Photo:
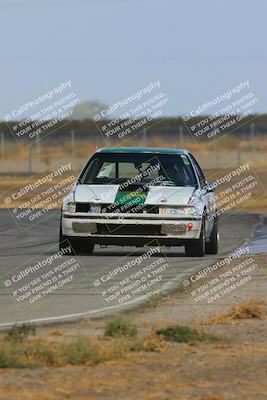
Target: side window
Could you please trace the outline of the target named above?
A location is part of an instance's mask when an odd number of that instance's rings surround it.
[[[206,182],[206,179],[204,174],[198,163],[195,158],[194,158],[192,154],[190,154],[190,156],[196,169],[200,182],[201,186],[205,186]]]

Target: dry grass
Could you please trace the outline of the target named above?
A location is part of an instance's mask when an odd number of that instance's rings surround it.
[[[227,312],[218,314],[206,321],[202,321],[203,324],[225,324],[230,323],[235,320],[254,319],[262,319],[266,314],[266,301],[259,299],[253,299],[248,301],[235,305]]]
[[[4,159],[7,160],[29,160],[29,152],[31,152],[32,159],[39,159],[47,165],[48,165],[55,160],[65,158],[65,157],[70,158],[74,156],[78,158],[87,158],[96,151],[96,149],[100,147],[104,147],[104,143],[97,145],[93,144],[87,141],[80,141],[75,143],[75,148],[72,148],[70,141],[66,140],[64,143],[59,141],[54,143],[53,142],[47,143],[39,142],[39,146],[34,145],[30,146],[19,146],[13,142],[6,142],[5,146]]]
[[[72,366],[93,366],[105,362],[110,361],[127,359],[130,354],[134,353],[139,354],[161,352],[168,351],[172,345],[167,342],[188,343],[198,343],[219,341],[218,337],[207,333],[202,330],[192,328],[188,326],[168,327],[154,331],[152,330],[145,334],[137,336],[137,329],[134,323],[121,317],[116,317],[106,325],[104,335],[98,336],[91,336],[87,334],[65,335],[59,330],[53,330],[47,337],[40,337],[30,338],[35,332],[32,326],[16,326],[10,329],[8,333],[0,338],[0,368],[31,368],[52,367],[54,368]]]
[[[212,332],[229,337],[227,344],[215,342],[201,342],[194,345],[187,343],[168,343],[153,332],[164,323],[168,329],[167,321],[154,321],[153,331],[144,336],[131,337],[108,338],[103,335],[104,327],[103,321],[92,321],[88,324],[81,323],[67,326],[63,336],[54,337],[52,333],[55,328],[41,329],[41,333],[50,335],[39,342],[59,354],[59,350],[63,345],[68,355],[63,358],[54,358],[53,354],[39,351],[39,360],[27,359],[32,363],[44,368],[40,368],[24,370],[0,369],[1,394],[4,399],[21,400],[33,400],[37,398],[41,400],[62,400],[69,398],[82,400],[138,398],[143,399],[169,399],[222,400],[238,398],[254,400],[263,399],[266,389],[266,319],[257,320],[258,315],[261,319],[264,314],[255,311],[255,307],[249,307],[250,323],[208,327]],[[84,328],[88,331],[83,336],[85,341],[97,348],[90,352],[87,347],[83,350],[83,345],[75,343],[79,337],[74,333],[79,332]],[[186,306],[186,321],[172,303],[172,315],[185,325],[190,317],[191,304]],[[26,339],[24,344],[28,346],[36,344],[38,339],[30,340]],[[238,310],[242,306],[242,313],[235,311],[234,315],[244,315],[244,303],[239,303]],[[91,337],[89,333],[93,327],[93,332],[100,332],[99,336]],[[150,330],[153,325],[148,323],[151,309],[145,319]],[[252,300],[258,304],[263,307],[263,301]],[[68,356],[72,364],[64,364]],[[138,325],[143,333],[143,325]]]
[[[48,367],[63,367],[69,365],[95,365],[108,360],[113,360],[124,356],[124,348],[121,344],[105,344],[107,343],[100,344],[95,340],[85,335],[81,335],[69,340],[65,340],[61,342],[52,340],[48,338],[37,339],[33,340],[28,340],[21,342],[4,341],[0,342],[0,368],[25,368]]]
[[[151,331],[143,338],[133,342],[130,348],[131,351],[153,352],[163,352],[165,351],[169,348],[163,338],[160,337],[155,333]]]
[[[57,329],[53,330],[50,334],[50,336],[62,336],[64,335],[64,331],[60,329]]]
[[[15,336],[8,335],[0,340],[0,368],[29,368],[52,367],[65,367],[71,365],[77,366],[82,365],[92,366],[103,362],[127,358],[128,353],[137,352],[160,352],[166,349],[164,341],[152,332],[142,337],[129,337],[106,339],[102,337],[91,337],[87,335],[74,335],[68,338],[64,337],[53,339],[50,333],[50,337],[30,339],[26,339],[20,336],[20,340],[17,340]]]
[[[109,146],[116,147],[125,146],[130,147],[135,146],[158,147],[185,148],[193,152],[199,157],[204,150],[211,153],[218,150],[221,154],[226,156],[233,152],[236,153],[240,152],[246,154],[258,153],[257,159],[258,161],[261,155],[266,157],[267,147],[267,138],[258,138],[252,142],[248,140],[241,140],[232,136],[227,136],[213,143],[205,142],[196,142],[189,138],[185,139],[182,143],[179,139],[171,141],[171,142],[160,136],[149,139],[144,143],[141,136],[125,141],[113,141]],[[84,140],[76,141],[73,149],[69,139],[62,142],[39,142],[38,148],[36,145],[31,146],[32,159],[38,158],[46,164],[56,159],[76,157],[79,158],[87,158],[99,148],[107,146],[107,142],[99,140],[98,142],[92,143],[88,140]],[[28,160],[29,156],[29,146],[20,147],[14,142],[6,142],[5,147],[4,160]]]
[[[110,321],[106,324],[105,331],[105,335],[111,337],[115,337],[128,336],[132,337],[137,335],[138,331],[137,326],[131,321],[126,319],[120,315],[117,315]]]

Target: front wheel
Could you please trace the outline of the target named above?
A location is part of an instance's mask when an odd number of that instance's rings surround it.
[[[76,240],[74,241],[70,240],[70,241],[72,248],[72,254],[75,255],[79,255],[80,253],[91,254],[93,253],[94,249],[94,244],[92,243],[88,243],[80,242]]]
[[[205,253],[205,224],[204,219],[202,223],[201,231],[199,239],[196,239],[192,240],[185,244],[185,253],[187,257],[204,257]]]
[[[93,243],[89,243],[78,241],[77,239],[73,240],[73,238],[65,236],[62,233],[62,228],[60,223],[59,242],[59,251],[63,251],[64,255],[77,255],[81,253],[92,254],[94,250],[94,245]]]
[[[214,218],[214,222],[211,234],[209,239],[206,243],[206,247],[205,250],[207,254],[217,254],[218,252],[219,242],[218,223],[218,218]]]

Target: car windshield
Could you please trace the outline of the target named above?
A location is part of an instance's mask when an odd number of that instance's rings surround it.
[[[146,184],[156,186],[183,186],[197,187],[197,181],[190,161],[187,155],[183,154],[179,155],[140,153],[96,153],[90,160],[82,172],[79,179],[79,183],[84,184],[121,184],[126,182],[134,184]]]

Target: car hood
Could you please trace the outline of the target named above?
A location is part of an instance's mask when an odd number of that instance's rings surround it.
[[[196,189],[193,187],[178,187],[156,186],[152,186],[148,188],[148,189],[144,203],[150,205],[187,205]],[[117,195],[119,191],[119,185],[83,185],[77,184],[74,194],[74,202],[93,203],[110,204],[114,203]],[[129,194],[131,191],[129,188]]]

